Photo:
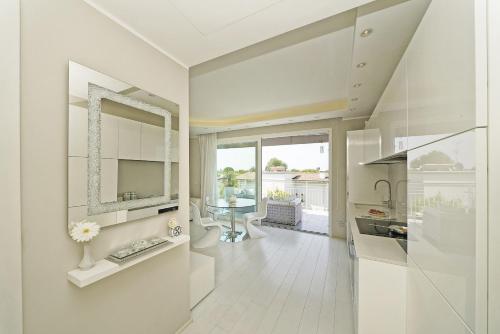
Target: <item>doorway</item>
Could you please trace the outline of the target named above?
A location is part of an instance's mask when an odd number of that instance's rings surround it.
[[[262,167],[261,189],[262,197],[270,198],[268,209],[268,217],[263,223],[269,226],[325,235],[329,235],[330,165],[330,145],[328,132],[319,134],[297,135],[268,138],[263,138],[261,143],[262,151]]]

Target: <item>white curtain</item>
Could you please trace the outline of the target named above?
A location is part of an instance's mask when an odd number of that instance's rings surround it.
[[[207,216],[206,199],[208,198],[213,200],[217,199],[217,134],[206,134],[199,136],[199,140],[201,159],[200,167],[201,171],[201,206],[200,210],[203,216]]]

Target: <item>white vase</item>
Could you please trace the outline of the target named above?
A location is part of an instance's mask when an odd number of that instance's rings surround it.
[[[95,260],[92,258],[90,244],[91,243],[87,242],[83,244],[83,257],[78,267],[82,270],[88,270],[92,268],[95,264]]]

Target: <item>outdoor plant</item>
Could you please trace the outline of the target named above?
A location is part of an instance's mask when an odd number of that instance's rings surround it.
[[[226,167],[223,171],[224,186],[227,187],[237,187],[238,185],[237,175],[233,168],[229,167]]]
[[[268,198],[272,199],[273,200],[282,201],[287,200],[290,198],[290,194],[282,190],[277,189],[273,191],[268,191]]]

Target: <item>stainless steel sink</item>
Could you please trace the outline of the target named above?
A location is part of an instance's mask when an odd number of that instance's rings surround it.
[[[390,232],[388,226],[392,225],[407,226],[406,222],[401,222],[396,220],[386,219],[375,219],[371,218],[357,217],[356,220],[359,232],[362,234],[372,235],[386,237],[401,239],[407,239],[402,235],[397,235]]]

